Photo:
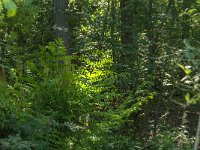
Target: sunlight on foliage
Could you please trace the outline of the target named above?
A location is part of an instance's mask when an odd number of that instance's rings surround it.
[[[17,8],[16,4],[11,0],[3,0],[1,1],[0,2],[0,13],[2,11],[3,7],[7,10],[7,15],[8,17],[12,17],[15,16]]]

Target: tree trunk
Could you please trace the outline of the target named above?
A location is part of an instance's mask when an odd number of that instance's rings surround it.
[[[132,24],[132,16],[130,8],[131,5],[131,1],[129,0],[122,0],[120,1],[121,17],[121,40],[122,44],[126,45],[131,43],[132,39],[132,34],[131,30]]]
[[[68,5],[68,0],[53,0],[54,11],[53,20],[54,22],[55,38],[62,38],[64,42],[64,44],[67,50],[67,54],[71,54],[70,47],[69,39],[70,39],[69,35],[69,31],[67,30],[69,30],[67,14],[66,10]]]
[[[116,2],[117,1],[113,0],[111,2],[111,16],[112,20],[110,32],[111,36],[111,42],[112,48],[113,62],[116,63],[117,62],[116,59],[117,57],[116,52],[115,49],[116,51],[115,46],[115,41],[114,43],[115,39],[114,32],[115,32],[115,28],[116,24],[115,26],[116,20]]]
[[[133,59],[131,59],[137,57],[133,55],[137,55],[137,44],[136,39],[137,35],[136,30],[134,16],[134,9],[135,9],[133,5],[134,3],[134,1],[130,0],[120,0],[121,19],[121,44],[122,46],[121,57],[120,61],[123,63],[126,61],[128,61],[128,65],[130,60],[133,62]]]

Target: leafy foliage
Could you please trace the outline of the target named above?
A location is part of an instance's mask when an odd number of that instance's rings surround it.
[[[7,16],[10,17],[14,16],[16,14],[16,10],[17,8],[15,3],[11,0],[4,0],[0,1],[0,13],[2,10],[4,5],[5,9],[6,7],[7,12]]]
[[[61,5],[62,1],[57,1],[47,0],[0,0],[0,126],[0,149],[11,150],[19,150],[23,149],[32,150],[68,150],[72,149],[79,150],[101,150],[146,149],[150,150],[177,149],[193,149],[196,126],[196,115],[199,110],[199,68],[200,64],[199,59],[199,1],[192,0],[188,1],[162,0],[158,1],[146,0],[88,0],[69,0],[66,9]],[[66,39],[59,38],[55,39],[56,33],[54,29],[55,21],[62,21],[62,16],[67,16],[66,27],[59,28],[59,34],[67,35]],[[72,55],[66,55],[66,51],[74,52]],[[56,10],[66,10],[61,12]]]

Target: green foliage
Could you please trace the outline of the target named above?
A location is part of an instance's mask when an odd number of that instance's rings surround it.
[[[0,14],[4,6],[7,11],[7,16],[9,17],[11,17],[15,16],[17,8],[16,4],[11,0],[1,0],[0,3]]]
[[[80,117],[85,115],[85,112],[89,109],[85,100],[83,104],[84,93],[79,93],[79,87],[76,83],[76,75],[70,62],[70,57],[65,55],[66,50],[63,45],[62,40],[57,40],[59,41],[49,43],[49,45],[45,47],[41,47],[38,54],[34,58],[27,61],[26,69],[23,73],[19,68],[13,69],[10,79],[11,84],[4,83],[2,82],[1,101],[1,129],[0,131],[2,136],[2,147],[6,149],[12,149],[13,143],[16,144],[17,142],[21,143],[18,148],[23,148],[30,149],[30,146],[36,149],[61,149],[66,148],[67,141],[66,138],[74,137],[73,132],[78,132],[82,126],[78,125]],[[74,122],[75,128],[71,127],[70,122]],[[17,136],[10,136],[13,134]]]
[[[192,144],[194,143],[193,139],[188,139],[190,138],[185,137],[185,139],[183,139],[184,135],[179,131],[176,129],[173,131],[166,131],[162,133],[159,133],[157,136],[150,140],[149,141],[146,145],[145,143],[144,149],[155,150],[153,149],[160,150],[170,150],[168,149],[178,150],[182,149],[187,150],[192,150]]]
[[[188,104],[196,104],[200,99],[200,85],[199,80],[200,82],[200,77],[199,73],[200,69],[199,70],[200,66],[199,57],[200,52],[198,48],[192,47],[186,40],[186,51],[184,55],[184,63],[188,64],[186,65],[188,66],[179,65],[184,72],[185,72],[186,76],[181,79],[181,80],[184,84],[183,83],[182,87],[187,93],[185,96],[185,100],[186,100]]]
[[[68,26],[69,50],[74,52],[72,56],[66,55],[66,49],[62,38],[54,40],[54,15],[56,6],[52,6],[52,0],[18,0],[14,1],[8,0],[0,0],[0,126],[0,149],[11,150],[31,149],[36,150],[85,150],[124,150],[146,149],[150,150],[175,149],[191,149],[193,142],[195,115],[189,115],[185,117],[186,113],[196,114],[199,109],[199,68],[200,64],[198,43],[199,37],[199,1],[181,1],[165,0],[157,1],[137,0],[133,1],[129,0],[69,0],[66,11]],[[192,46],[185,40],[186,50],[183,55],[183,42],[185,38],[190,39]],[[188,104],[182,104],[184,98]],[[191,107],[189,104],[196,104]]]
[[[17,136],[10,136],[6,139],[0,140],[0,148],[6,150],[31,150],[31,143],[30,143],[27,141],[23,141],[19,135],[15,135]]]

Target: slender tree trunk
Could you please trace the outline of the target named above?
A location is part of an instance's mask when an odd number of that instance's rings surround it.
[[[103,27],[101,35],[101,40],[99,42],[99,49],[106,48],[104,47],[105,41],[105,37],[106,39],[105,35],[107,27],[108,22],[108,18],[110,7],[110,0],[108,0],[108,4],[104,19],[103,23]]]
[[[138,54],[136,53],[137,49],[136,39],[137,35],[135,27],[135,20],[133,11],[134,7],[133,8],[134,1],[130,0],[120,0],[121,19],[121,43],[122,47],[121,56],[121,61],[123,62],[128,61],[129,65],[130,64],[129,60],[126,59],[131,59],[132,63],[134,61],[133,58],[134,58],[133,54]]]
[[[53,18],[54,22],[55,36],[55,38],[62,38],[64,42],[64,44],[67,50],[67,54],[71,54],[70,47],[70,45],[69,38],[70,40],[69,33],[68,19],[66,10],[68,5],[68,0],[53,0],[54,12]]]
[[[114,35],[115,25],[116,15],[115,17],[116,10],[115,6],[116,8],[116,4],[115,0],[112,0],[111,5],[111,15],[112,19],[111,28],[111,38],[114,42]]]
[[[122,0],[120,1],[121,17],[121,41],[122,45],[126,45],[125,46],[131,43],[132,41],[132,31],[131,33],[132,27],[132,16],[130,8],[131,4],[131,0]]]
[[[153,0],[149,0],[148,9],[148,15],[147,13],[148,17],[147,15],[149,22],[147,32],[147,36],[150,43],[148,48],[149,50],[149,73],[152,74],[154,73],[155,65],[155,55],[157,47],[156,42],[154,38],[154,34],[153,19]]]
[[[150,81],[154,84],[152,88],[153,91],[158,91],[161,85],[160,80],[161,73],[158,69],[158,65],[156,63],[156,59],[159,57],[157,53],[158,45],[158,41],[159,33],[157,33],[154,24],[153,15],[154,17],[154,10],[153,6],[155,1],[153,0],[149,0],[148,5],[148,15],[147,13],[148,23],[149,21],[147,28],[147,35],[149,42],[148,48],[149,52],[148,61],[148,71],[151,78],[150,77]],[[154,101],[152,101],[152,103],[151,107],[155,108],[154,109],[153,114],[152,113],[154,122],[153,125],[153,136],[156,136],[157,132],[157,128],[159,120],[159,113],[161,105],[160,101],[162,101],[162,100],[158,94],[154,96]]]
[[[111,41],[112,49],[113,61],[116,62],[117,62],[116,59],[117,56],[116,53],[115,49],[116,51],[115,46],[115,38],[114,34],[115,30],[116,16],[116,7],[115,9],[116,5],[116,1],[114,0],[112,0],[111,3],[111,16],[112,20],[110,32],[111,36]]]

